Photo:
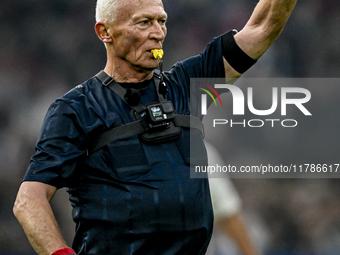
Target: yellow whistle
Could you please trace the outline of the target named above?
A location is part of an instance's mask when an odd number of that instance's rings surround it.
[[[159,49],[154,49],[150,51],[153,53],[153,57],[156,59],[161,59],[163,58],[163,54],[164,54],[163,50]]]

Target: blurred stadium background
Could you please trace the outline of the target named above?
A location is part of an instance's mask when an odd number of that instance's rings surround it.
[[[12,208],[16,194],[32,153],[45,112],[52,101],[83,81],[91,77],[104,67],[106,58],[104,47],[94,33],[94,16],[95,0],[82,1],[78,0],[67,1],[63,0],[46,1],[40,0],[0,1],[0,216],[0,255],[28,255],[35,254],[28,242],[21,227],[12,214]],[[232,179],[243,200],[244,209],[251,232],[258,248],[266,255],[331,255],[340,254],[340,183],[338,179]],[[340,6],[337,0],[299,0],[295,10],[279,39],[244,77],[262,77],[339,78],[340,64]],[[164,0],[165,8],[169,15],[168,25],[168,35],[164,47],[165,52],[164,69],[168,69],[177,61],[201,52],[212,39],[232,28],[241,29],[248,19],[257,1],[253,0]],[[60,191],[56,196],[53,203],[60,226],[67,241],[71,244],[74,226],[70,218],[70,210],[65,191]],[[238,137],[234,136],[228,141],[237,143],[241,156],[256,157],[260,152],[255,148],[247,148],[243,151],[242,143],[247,144],[247,137],[243,137],[241,132]],[[302,148],[313,149],[316,156],[320,151],[318,133],[309,132],[309,144],[298,145]],[[328,131],[321,125],[316,132],[332,132],[334,139],[338,139],[339,128],[332,128]],[[332,109],[331,118],[335,119],[339,127],[339,109]],[[336,101],[336,91],[326,91],[326,95],[330,95]],[[207,138],[218,144],[218,138],[212,135]],[[336,155],[340,154],[337,148],[329,148]],[[317,103],[321,104],[328,100],[325,96]],[[278,150],[269,152],[273,155],[280,153],[278,143]],[[325,94],[325,88],[320,88],[320,94]],[[229,152],[224,152],[227,158]],[[318,95],[314,93],[316,100]]]

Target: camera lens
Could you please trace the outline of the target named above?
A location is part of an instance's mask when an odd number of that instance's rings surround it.
[[[167,102],[162,103],[162,105],[164,113],[170,113],[174,112],[174,108],[172,102],[169,101]]]

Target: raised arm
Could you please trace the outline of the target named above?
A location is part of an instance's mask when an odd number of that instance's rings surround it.
[[[60,248],[67,247],[67,245],[63,239],[58,227],[53,213],[49,203],[56,191],[55,187],[39,182],[23,182],[19,190],[13,211],[18,220],[22,226],[32,246],[39,255],[49,255]]]
[[[277,38],[279,36],[295,6],[297,0],[260,0],[253,12],[249,20],[241,31],[234,36],[236,44],[250,57],[256,60],[261,57],[269,47]],[[224,60],[226,75],[228,77],[237,77],[241,75],[232,68],[226,60]]]

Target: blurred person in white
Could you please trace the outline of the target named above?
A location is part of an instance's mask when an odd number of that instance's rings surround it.
[[[221,242],[227,241],[231,240],[236,247],[237,250],[243,255],[260,255],[259,251],[255,247],[249,233],[247,224],[244,218],[242,210],[242,201],[232,181],[226,174],[224,178],[209,178],[210,190],[213,209],[215,226],[212,238],[212,240],[208,249],[207,255],[229,255],[234,254],[235,251],[231,248],[226,248]],[[208,162],[209,166],[218,165],[222,166],[226,165],[225,161],[219,151],[210,143],[205,141],[208,157]]]

